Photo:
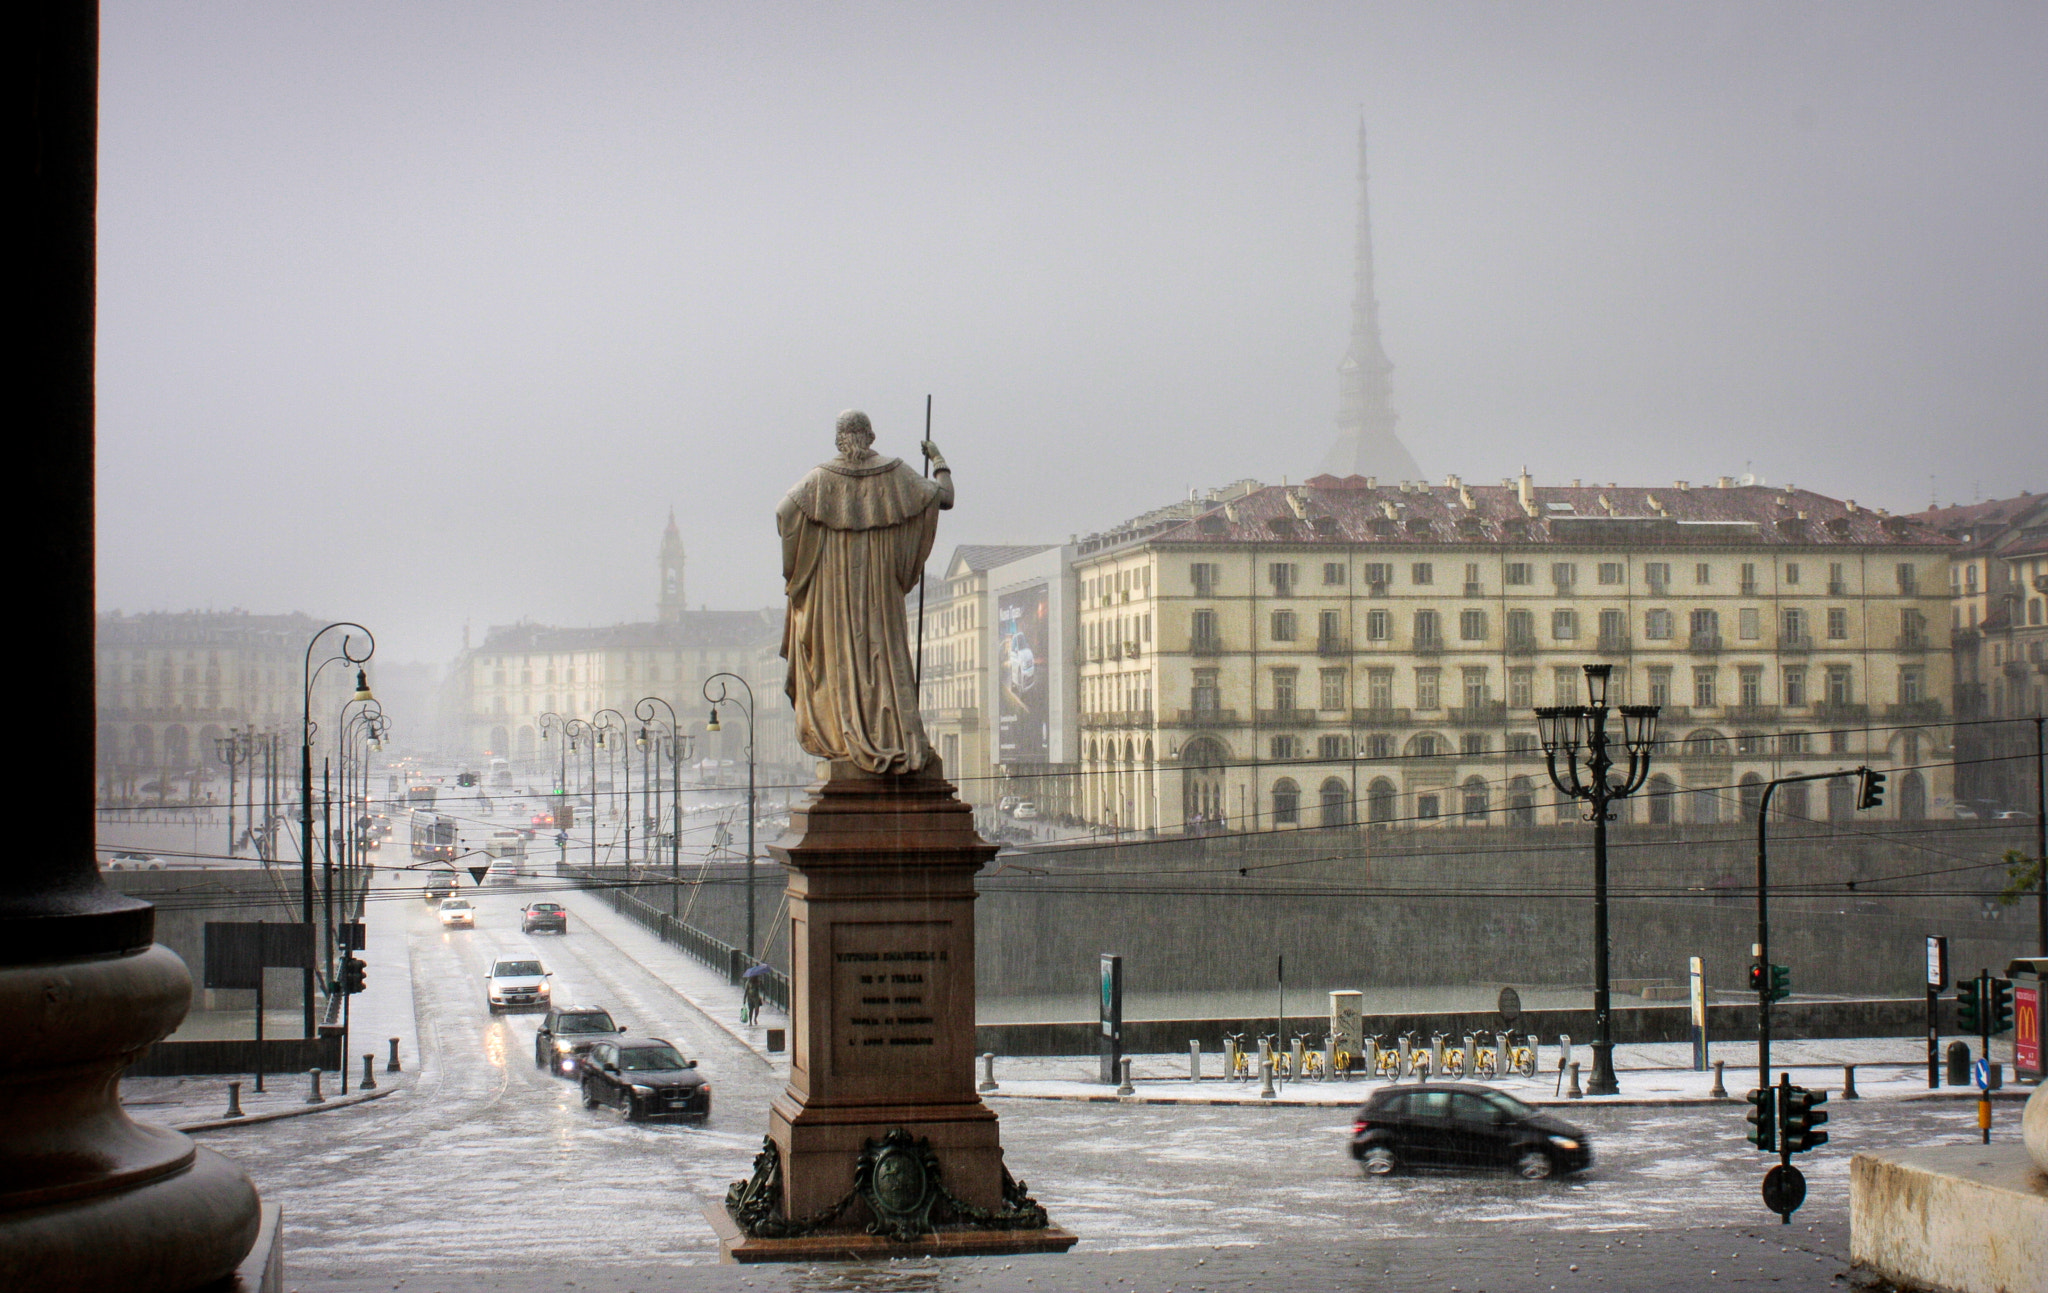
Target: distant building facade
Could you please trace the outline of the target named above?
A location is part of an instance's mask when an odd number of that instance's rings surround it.
[[[96,682],[98,793],[104,803],[184,801],[203,798],[207,781],[226,776],[216,742],[232,733],[285,733],[284,748],[297,748],[305,706],[304,677],[308,644],[329,621],[301,614],[259,615],[237,610],[100,614],[96,621]],[[311,709],[316,722],[329,726],[354,691],[354,673],[332,665],[317,679]],[[314,666],[341,649],[342,637],[336,632]],[[296,780],[297,756],[289,762]]]
[[[990,569],[1046,550],[1047,545],[963,545],[955,548],[944,569],[927,576],[921,604],[917,593],[909,598],[914,638],[922,644],[919,706],[929,739],[941,758],[945,774],[959,789],[963,798],[979,806],[997,802],[995,750],[991,735],[997,711],[991,707],[991,649],[1002,645],[994,626],[988,579]],[[924,614],[920,634],[915,617]]]
[[[1951,667],[1941,634],[1953,543],[1922,523],[1799,491],[1733,486],[1653,488],[1538,486],[1526,476],[1497,486],[1393,484],[1323,475],[1296,487],[1261,487],[1198,512],[1081,540],[1076,551],[1080,817],[1125,831],[1269,829],[1368,822],[1533,823],[1580,811],[1556,802],[1536,739],[1535,705],[1585,702],[1584,663],[1613,665],[1612,702],[1663,706],[1655,776],[1630,811],[1647,822],[1733,820],[1753,812],[1769,777],[1864,764],[1896,770],[1885,816],[1922,817],[1947,806]],[[1782,790],[1773,804],[1791,817],[1839,818],[1854,810],[1847,780]]]
[[[1950,571],[1951,631],[1958,725],[1956,738],[1957,798],[1974,811],[2020,808],[2032,811],[2035,795],[2033,718],[2048,713],[2048,496],[2024,494],[2017,497],[1964,506],[1931,509],[1915,517],[1957,543]]]

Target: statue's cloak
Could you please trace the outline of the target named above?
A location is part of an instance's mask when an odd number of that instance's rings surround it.
[[[918,713],[916,682],[908,637],[905,598],[917,585],[935,538],[942,488],[895,458],[852,463],[841,457],[811,470],[782,501],[775,514],[783,544],[787,613],[781,653],[787,661],[786,690],[794,707],[800,745],[813,756],[850,762],[872,773],[917,773],[929,761],[931,749]]]

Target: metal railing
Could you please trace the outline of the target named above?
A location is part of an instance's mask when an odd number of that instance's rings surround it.
[[[727,975],[730,982],[740,984],[749,965],[745,952],[696,927],[680,921],[622,888],[581,878],[582,885],[598,888],[605,896],[615,912],[631,919],[678,949]],[[763,999],[787,1012],[790,1004],[789,976],[772,967],[758,977]]]

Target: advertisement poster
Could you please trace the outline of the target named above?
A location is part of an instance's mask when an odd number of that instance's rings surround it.
[[[1044,583],[999,595],[997,603],[997,662],[999,674],[998,761],[1008,765],[1042,763],[1048,760],[1049,695],[1048,620],[1049,590]]]

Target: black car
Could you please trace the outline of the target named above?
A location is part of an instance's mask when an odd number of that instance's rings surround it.
[[[454,891],[453,878],[443,875],[436,875],[429,879],[423,890],[423,897],[426,902],[433,904],[451,896]]]
[[[530,904],[522,910],[522,933],[545,931],[567,935],[567,912],[559,903],[542,901]]]
[[[1382,1176],[1405,1167],[1505,1169],[1532,1180],[1585,1169],[1593,1159],[1585,1132],[1489,1086],[1459,1083],[1427,1083],[1408,1087],[1391,1086],[1376,1092],[1356,1114],[1350,1150],[1368,1176]]]
[[[606,1041],[595,1044],[584,1061],[581,1086],[584,1107],[595,1108],[602,1104],[618,1108],[630,1122],[658,1118],[677,1118],[703,1123],[711,1111],[711,1087],[709,1081],[696,1072],[696,1061],[686,1060],[674,1046],[660,1039],[639,1039],[628,1041]]]
[[[535,1067],[565,1076],[576,1076],[581,1070],[583,1059],[599,1041],[617,1041],[624,1031],[604,1009],[579,1006],[556,1006],[550,1008],[541,1021],[535,1040]]]

